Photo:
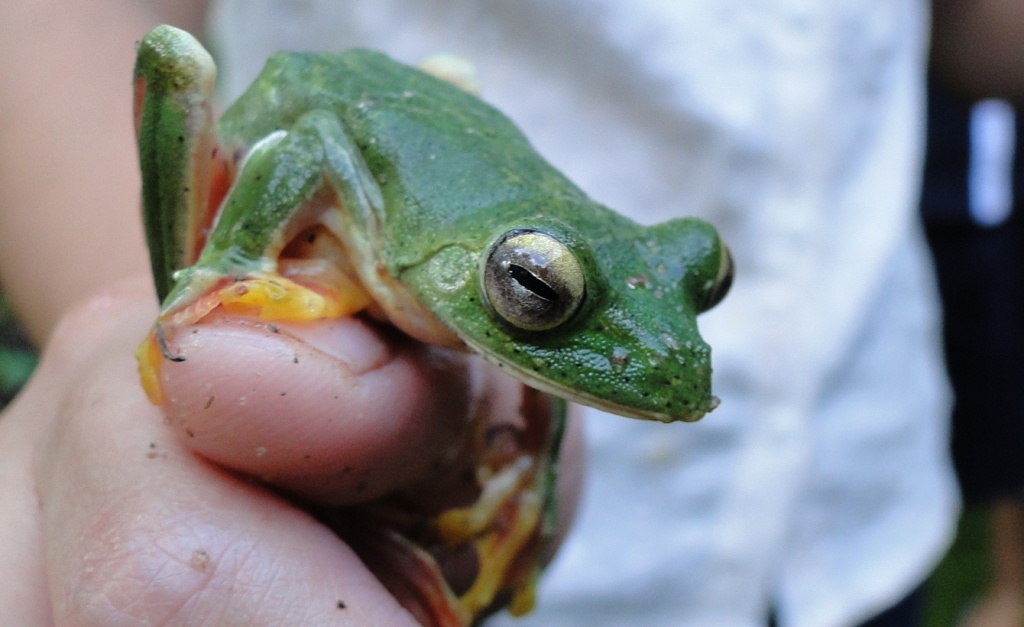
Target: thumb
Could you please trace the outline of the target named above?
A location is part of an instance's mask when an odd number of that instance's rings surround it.
[[[407,340],[398,334],[386,332],[360,319],[347,318],[309,323],[280,325],[213,314],[194,327],[183,328],[167,339],[169,351],[180,361],[165,361],[160,373],[166,399],[165,420],[191,450],[224,467],[256,477],[321,503],[336,505],[371,499],[421,481],[425,474],[448,463],[459,451],[469,411],[472,384],[464,357]]]

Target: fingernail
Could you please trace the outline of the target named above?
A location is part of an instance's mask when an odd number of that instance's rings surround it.
[[[358,375],[374,370],[391,361],[394,353],[379,331],[361,319],[347,317],[337,319],[300,323],[290,322],[267,326],[273,332],[283,334],[300,341],[311,349],[327,355],[345,364],[352,373]],[[302,358],[297,353],[296,358]]]

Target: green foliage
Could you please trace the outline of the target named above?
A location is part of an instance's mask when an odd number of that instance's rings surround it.
[[[0,408],[6,406],[28,378],[37,364],[35,352],[28,342],[6,298],[0,292]]]

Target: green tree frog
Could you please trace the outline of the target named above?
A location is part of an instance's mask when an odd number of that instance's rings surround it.
[[[312,320],[363,313],[388,322],[419,341],[477,353],[535,389],[622,415],[665,422],[696,420],[718,404],[711,392],[710,350],[697,331],[696,316],[724,298],[734,273],[729,251],[711,225],[690,217],[644,227],[595,202],[538,155],[518,129],[498,111],[461,87],[367,49],[335,53],[280,53],[272,56],[252,86],[214,123],[211,101],[216,68],[207,51],[186,32],[160,25],[138,44],[135,84],[136,127],[143,182],[143,210],[161,314],[138,354],[144,388],[155,403],[163,402],[159,371],[166,361],[184,359],[168,351],[165,336],[219,308],[268,320]],[[431,601],[424,622],[465,625],[508,598],[515,613],[529,610],[539,557],[552,527],[554,478],[564,410],[526,428],[537,434],[516,456],[494,453],[483,437],[476,453],[480,497],[472,505],[426,516],[427,524],[390,533],[391,549],[408,552],[422,567],[414,582]],[[474,546],[480,566],[471,587],[453,592],[423,546],[436,541]]]

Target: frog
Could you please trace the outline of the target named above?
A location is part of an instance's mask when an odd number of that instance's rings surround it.
[[[538,435],[512,460],[491,450],[481,435],[475,455],[480,497],[469,505],[425,516],[433,541],[474,546],[479,570],[469,590],[453,591],[419,538],[402,528],[389,535],[393,548],[421,563],[415,583],[431,601],[424,623],[469,625],[504,601],[519,615],[533,607],[536,581],[556,523],[555,485],[567,400],[623,416],[665,423],[696,421],[719,404],[711,389],[711,350],[698,331],[696,317],[724,299],[735,273],[731,252],[713,225],[692,216],[644,226],[597,202],[543,158],[511,120],[458,81],[364,48],[337,52],[280,52],[271,56],[253,84],[215,119],[213,109],[217,67],[208,51],[189,33],[163,24],[139,41],[134,76],[135,122],[142,179],[142,208],[160,314],[137,353],[142,384],[153,403],[162,405],[161,369],[187,357],[170,351],[167,337],[219,310],[267,321],[305,322],[359,314],[392,326],[416,341],[477,354],[547,399],[551,409],[527,427]],[[496,523],[501,508],[513,512],[511,525]]]

